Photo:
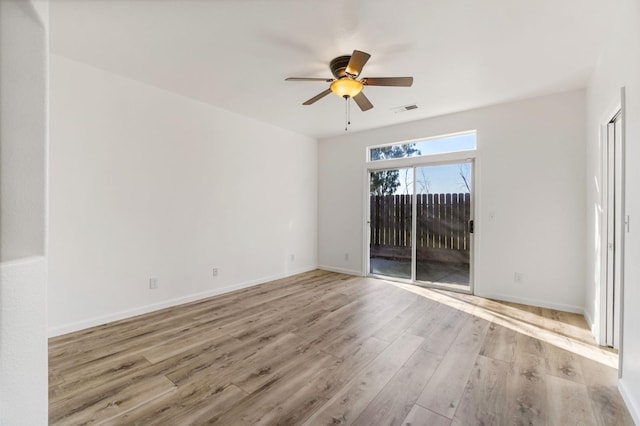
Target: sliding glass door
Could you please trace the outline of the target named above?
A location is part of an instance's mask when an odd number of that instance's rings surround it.
[[[413,194],[413,168],[374,171],[370,173],[370,274],[406,279],[412,279],[412,258],[413,212],[412,206]]]
[[[375,275],[464,290],[471,290],[472,231],[472,213],[473,161],[459,161],[445,164],[414,166],[416,167],[369,171],[369,273]]]

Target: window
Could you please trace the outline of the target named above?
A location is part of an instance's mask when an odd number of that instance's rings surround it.
[[[472,150],[476,150],[476,131],[465,133],[419,140],[407,143],[406,142],[383,146],[373,147],[369,148],[369,161],[373,162],[391,159],[427,156],[431,155]]]

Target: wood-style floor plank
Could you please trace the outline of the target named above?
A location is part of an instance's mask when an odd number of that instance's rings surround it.
[[[504,403],[508,396],[506,379],[509,366],[508,362],[498,360],[478,355],[453,420],[452,424],[475,424],[486,425],[507,424],[505,418],[508,414],[504,409]]]
[[[201,382],[189,384],[175,391],[164,395],[146,404],[141,405],[119,416],[104,422],[105,425],[117,425],[121,424],[146,426],[151,425],[177,425],[181,424],[190,425],[202,424],[213,418],[221,415],[232,406],[248,394],[232,384],[225,387],[213,387]]]
[[[456,339],[463,326],[471,317],[469,314],[451,307],[445,306],[441,306],[433,310],[436,316],[431,327],[427,329],[425,333],[419,333],[418,335],[425,337],[424,349],[434,353],[438,353],[443,355],[448,353],[453,343]],[[415,328],[411,328],[407,331],[410,333],[416,332]]]
[[[480,351],[480,355],[508,362],[512,362],[516,351],[517,338],[517,334],[515,331],[499,325],[491,324],[488,331],[482,347]]]
[[[604,424],[626,426],[633,426],[634,422],[626,408],[618,389],[617,384],[617,371],[612,368],[581,356],[579,360],[584,374],[584,379],[598,424]]]
[[[551,345],[545,344],[546,361],[545,364],[547,374],[576,382],[584,384],[584,377],[582,371],[581,363],[579,361],[579,356],[569,351]]]
[[[586,386],[566,379],[548,375],[546,378],[546,384],[548,415],[549,424],[558,425],[577,425],[586,426],[598,424],[592,408]]]
[[[408,426],[448,426],[451,424],[451,420],[424,408],[418,405],[414,405],[407,416],[401,424]]]
[[[617,389],[616,354],[595,345],[583,318],[574,314],[460,294],[317,270],[214,297],[53,338],[49,342],[49,424],[168,425],[230,424],[309,425],[323,424],[394,425],[511,424],[517,425],[564,424],[630,425],[634,424]]]
[[[123,378],[126,380],[133,375],[146,369],[150,364],[148,360],[141,356],[135,354],[128,357],[122,357],[107,363],[103,362],[97,362],[76,370],[69,370],[63,374],[65,379],[62,383],[53,384],[49,383],[49,397],[51,402],[55,402],[66,399],[90,389],[100,386],[106,382],[113,382]]]
[[[54,413],[50,418],[50,423],[66,425],[74,425],[95,423],[113,418],[128,411],[153,400],[163,395],[176,390],[175,385],[165,377],[157,376],[120,385],[116,387],[111,387],[107,390],[103,388],[97,388],[87,392],[80,397],[62,401],[49,407]]]
[[[353,424],[365,426],[372,425],[393,425],[400,424],[410,411],[422,391],[442,360],[442,355],[432,353],[425,350],[418,349],[413,354],[369,404]]]
[[[304,362],[289,371],[284,372],[278,377],[273,377],[261,387],[259,392],[253,392],[220,417],[213,418],[211,422],[223,425],[286,424],[298,424],[308,416],[310,412],[327,400],[317,396],[314,385],[319,375],[320,375],[337,362],[334,356],[319,352],[312,355],[307,354]]]
[[[443,360],[418,399],[417,404],[434,412],[451,419],[458,408],[458,404],[470,375],[476,358],[483,342],[489,325],[485,320],[469,317],[463,325],[449,351],[460,355],[456,356],[445,356]]]
[[[424,341],[422,338],[408,334],[404,334],[399,337],[368,366],[341,389],[306,422],[307,425],[332,425],[338,423],[352,423],[362,412],[393,376],[412,355]]]
[[[545,382],[545,370],[544,359],[526,352],[517,350],[514,361],[511,365],[506,378],[507,382],[506,417],[506,424],[521,425],[542,425],[547,424],[547,406]]]

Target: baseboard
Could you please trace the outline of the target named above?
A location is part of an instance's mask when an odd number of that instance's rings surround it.
[[[553,303],[552,302],[516,297],[506,295],[486,294],[474,293],[478,296],[491,299],[534,306],[579,314],[585,314],[585,311],[583,307]]]
[[[363,276],[363,275],[362,271],[358,271],[354,270],[339,268],[328,266],[318,265],[317,269],[344,274],[358,276]]]
[[[588,311],[584,309],[583,314],[583,315],[591,332],[591,333],[595,340],[597,344],[601,344],[599,336],[599,326],[594,322],[592,317]]]
[[[594,323],[592,318],[588,311],[583,309],[583,311],[582,313],[588,325],[590,330],[595,337],[595,323]]]
[[[48,333],[48,337],[53,337],[81,330],[115,321],[121,320],[167,308],[200,300],[261,284],[283,278],[318,269],[315,265],[314,266],[288,271],[284,273],[248,281],[208,291],[180,297],[109,314],[55,327],[49,328]]]
[[[640,425],[640,410],[636,402],[627,390],[624,380],[620,379],[618,382],[618,388],[623,399],[632,417],[635,424]]]

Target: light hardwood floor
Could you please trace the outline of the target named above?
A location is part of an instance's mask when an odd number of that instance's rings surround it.
[[[209,424],[234,425],[252,424],[461,425],[633,425],[616,387],[616,354],[595,346],[582,316],[556,311],[322,271],[314,271],[232,293],[50,339],[49,346],[49,370],[50,424],[71,425],[93,424],[186,425]]]

